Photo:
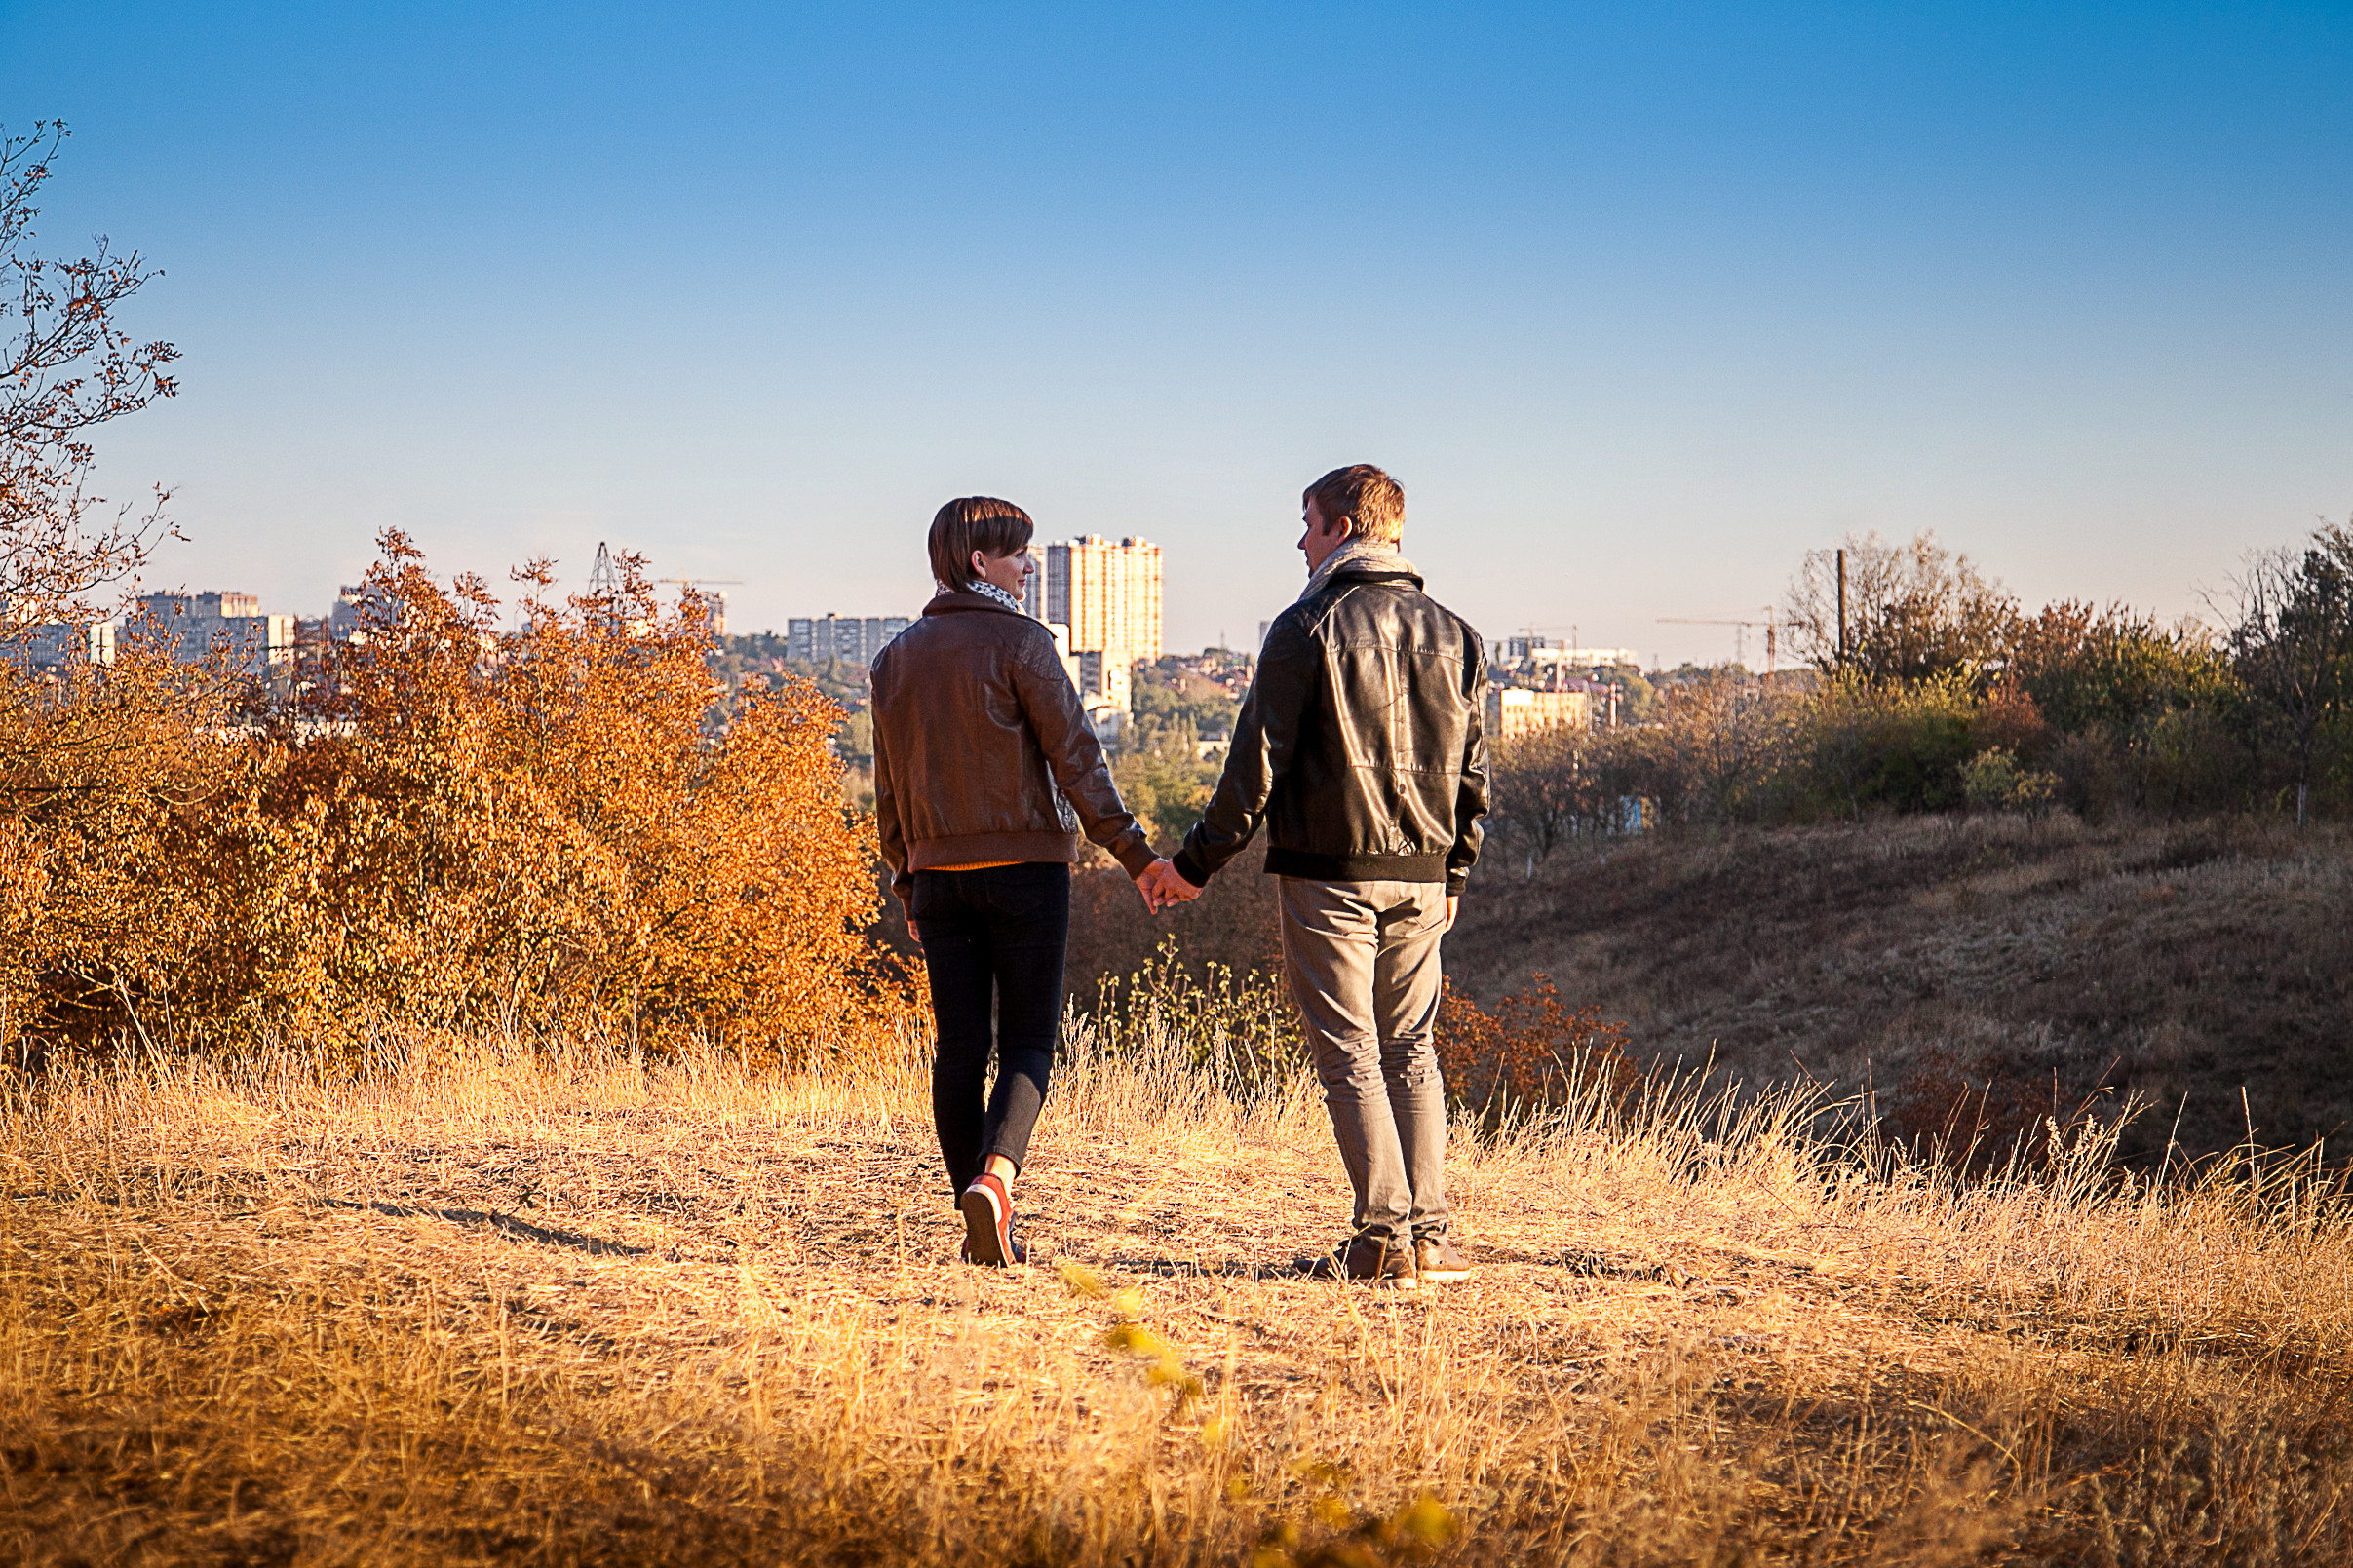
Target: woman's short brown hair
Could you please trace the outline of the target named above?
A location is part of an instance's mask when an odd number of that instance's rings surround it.
[[[1354,520],[1353,536],[1394,546],[1402,541],[1405,507],[1403,488],[1381,469],[1364,463],[1329,472],[1304,491],[1302,501],[1312,500],[1328,525],[1346,517]]]
[[[965,590],[973,579],[971,557],[975,549],[990,556],[1007,556],[1028,545],[1034,530],[1031,518],[1021,508],[1004,500],[985,497],[967,497],[950,501],[937,512],[929,532],[929,554],[934,576],[944,590]]]

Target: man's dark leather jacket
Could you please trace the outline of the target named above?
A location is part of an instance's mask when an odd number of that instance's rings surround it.
[[[1341,566],[1318,592],[1288,609],[1270,629],[1214,797],[1174,861],[1186,880],[1201,886],[1266,823],[1268,873],[1319,879],[1442,882],[1459,894],[1479,854],[1488,796],[1482,707],[1485,680],[1484,650],[1476,631],[1423,593],[1416,575]]]
[[[876,830],[897,897],[911,899],[914,870],[991,861],[1075,861],[1079,830],[1113,854],[1132,876],[1139,874],[1156,859],[1145,834],[1121,800],[1047,626],[977,593],[953,591],[934,597],[917,622],[885,646],[871,668]]]

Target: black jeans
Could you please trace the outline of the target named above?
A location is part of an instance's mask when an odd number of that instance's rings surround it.
[[[933,1074],[933,1105],[937,1131],[953,1195],[960,1195],[983,1170],[986,1156],[1001,1155],[1021,1166],[1048,1088],[1063,992],[1063,969],[1069,923],[1070,874],[1067,864],[1026,862],[974,871],[916,871],[911,915],[925,956],[937,1036]],[[983,1101],[992,1042],[992,1000],[998,1071],[993,1091]]]

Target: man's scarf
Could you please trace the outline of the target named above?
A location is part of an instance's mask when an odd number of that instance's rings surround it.
[[[1402,555],[1391,543],[1352,537],[1310,574],[1300,597],[1303,601],[1317,593],[1343,567],[1355,566],[1366,570],[1419,575],[1410,561]]]

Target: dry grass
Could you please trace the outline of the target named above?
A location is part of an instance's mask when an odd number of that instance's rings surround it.
[[[1301,1088],[1237,1106],[1151,1052],[1107,1062],[1081,1041],[1022,1184],[1032,1243],[1108,1295],[1073,1291],[1054,1265],[990,1275],[960,1267],[911,1050],[868,1067],[774,1078],[697,1058],[650,1068],[596,1050],[553,1055],[479,1043],[328,1082],[291,1057],[236,1070],[189,1060],[72,1074],[17,1090],[0,1132],[0,1557],[19,1562],[2333,1562],[2353,1554],[2346,1354],[2353,1333],[2353,1243],[2328,1199],[2291,1179],[2221,1178],[2165,1197],[2102,1179],[2096,1146],[2035,1179],[1957,1187],[1931,1172],[1804,1142],[1812,1108],[1783,1096],[1735,1110],[1672,1090],[1627,1121],[1575,1109],[1560,1125],[1459,1150],[1455,1179],[1481,1271],[1471,1282],[1403,1298],[1294,1277],[1290,1261],[1335,1239],[1346,1193],[1320,1108]]]
[[[1907,1129],[1941,1127],[1965,1090],[1971,1121],[1988,1090],[1995,1136],[2107,1087],[2163,1109],[2126,1129],[2121,1154],[2144,1171],[2166,1163],[2169,1130],[2192,1154],[2217,1153],[2249,1139],[2275,1147],[2338,1146],[2353,1121],[2353,830],[2322,823],[2303,833],[2261,819],[2086,823],[2063,815],[1935,818],[1575,843],[1533,864],[1502,855],[1480,870],[1447,955],[1448,975],[1486,1004],[1550,972],[1571,1005],[1593,1004],[1631,1025],[1630,1051],[1651,1062],[1718,1062],[1753,1083],[1814,1076],[1853,1092],[1874,1085],[1880,1109]]]

